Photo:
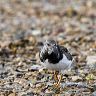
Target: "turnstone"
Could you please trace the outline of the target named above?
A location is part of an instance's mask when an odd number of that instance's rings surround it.
[[[56,85],[59,85],[61,81],[62,77],[62,76],[61,74],[58,78],[58,73],[63,70],[67,70],[70,69],[73,61],[72,55],[70,53],[67,49],[67,48],[64,47],[57,44],[57,42],[53,40],[47,40],[44,42],[44,46],[41,48],[39,56],[42,63],[44,67],[46,67],[48,69],[54,70],[54,78],[57,82],[56,81]]]

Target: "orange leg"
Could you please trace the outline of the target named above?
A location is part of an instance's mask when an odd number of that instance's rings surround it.
[[[58,81],[58,76],[59,72],[58,71],[54,71],[54,80],[57,81]]]
[[[58,71],[54,71],[54,79],[56,83],[54,85],[55,87],[59,87],[60,85],[60,83],[62,79],[62,75],[61,74],[59,75],[58,76],[59,72]]]

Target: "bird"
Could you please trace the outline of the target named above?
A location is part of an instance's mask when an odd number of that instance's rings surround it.
[[[71,54],[66,47],[59,45],[56,41],[51,39],[52,40],[47,40],[43,43],[43,47],[41,49],[39,53],[40,60],[43,66],[47,69],[53,70],[54,71],[54,75],[52,76],[54,76],[54,80],[56,81],[54,85],[57,87],[58,86],[59,86],[62,79],[62,74],[59,75],[59,74],[62,70],[66,70],[71,69],[71,67],[73,63],[73,58]]]

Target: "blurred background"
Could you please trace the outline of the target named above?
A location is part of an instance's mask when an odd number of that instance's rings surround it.
[[[35,70],[38,70],[30,67],[33,65],[38,65],[40,64],[38,54],[43,42],[47,39],[52,39],[56,40],[59,44],[64,46],[68,48],[75,59],[77,63],[76,63],[79,70],[80,75],[78,75],[70,74],[70,78],[68,80],[73,77],[72,81],[79,81],[84,83],[88,83],[88,86],[90,86],[94,89],[90,90],[88,88],[82,89],[78,89],[78,92],[76,91],[77,89],[75,88],[73,89],[77,92],[74,93],[70,87],[70,92],[68,91],[69,89],[66,91],[63,90],[62,92],[64,96],[71,96],[72,94],[76,94],[73,96],[84,96],[88,96],[92,94],[96,96],[96,70],[95,72],[96,66],[96,0],[0,0],[0,96],[34,96],[34,94],[39,96],[47,92],[51,93],[47,87],[52,85],[49,83],[52,78],[52,74],[50,73],[48,74],[46,72],[48,72],[48,70],[41,73]],[[52,90],[50,90],[54,93],[56,91]],[[47,74],[46,76],[45,77],[45,72]],[[88,65],[90,67],[85,67]],[[42,82],[40,83],[38,85],[38,82]],[[95,90],[94,88],[93,86],[95,86]]]

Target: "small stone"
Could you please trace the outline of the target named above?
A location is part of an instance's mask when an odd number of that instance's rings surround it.
[[[93,89],[96,90],[96,82],[93,86]]]
[[[30,91],[28,93],[27,91],[27,96],[34,96],[34,93]]]
[[[96,77],[92,74],[88,74],[88,76],[86,76],[86,80],[92,80],[96,79]]]
[[[30,67],[29,70],[30,71],[37,71],[42,68],[40,67],[42,66],[37,65],[34,65]]]
[[[96,96],[96,91],[94,91],[91,96]]]
[[[90,68],[96,68],[96,55],[92,56],[87,56],[86,60],[87,64]]]
[[[75,81],[82,80],[82,78],[78,76],[72,76],[72,81]]]
[[[36,84],[36,88],[41,87],[41,84],[37,83],[39,84]]]
[[[7,96],[16,96],[16,93],[14,91],[13,93],[11,93]]]
[[[26,96],[26,92],[21,92],[17,94],[19,95],[17,96]]]
[[[14,82],[22,85],[23,86],[27,86],[28,85],[26,79],[16,78],[14,81]]]
[[[24,74],[20,72],[17,72],[16,74],[16,78],[21,78]]]
[[[39,30],[32,30],[32,35],[37,36],[41,35],[41,31]]]
[[[47,81],[47,86],[52,86],[53,84],[54,83],[48,82]]]

